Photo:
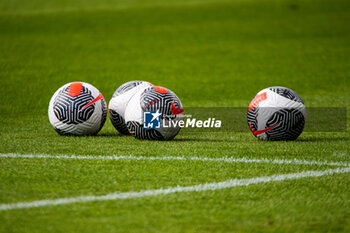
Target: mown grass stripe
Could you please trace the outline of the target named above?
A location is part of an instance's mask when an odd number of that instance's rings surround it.
[[[339,168],[320,171],[308,171],[297,173],[276,175],[259,177],[244,179],[233,179],[221,182],[216,182],[190,186],[184,186],[172,187],[163,189],[145,190],[137,192],[129,192],[119,193],[117,192],[99,196],[83,196],[68,198],[64,198],[49,200],[41,200],[29,202],[24,202],[8,204],[0,204],[0,210],[3,211],[8,210],[40,207],[76,203],[100,201],[104,201],[122,199],[129,199],[161,195],[165,195],[183,192],[197,192],[222,189],[243,186],[247,186],[253,184],[266,183],[280,181],[297,179],[311,177],[318,177],[328,175],[343,173],[350,173],[350,167],[346,168]]]
[[[265,158],[257,159],[243,158],[225,157],[217,158],[190,156],[189,157],[183,156],[161,156],[157,157],[153,156],[133,156],[129,155],[125,156],[121,155],[105,156],[96,156],[74,155],[45,155],[23,154],[0,154],[0,158],[39,158],[50,159],[48,158],[57,159],[70,159],[93,160],[175,160],[190,160],[197,161],[220,162],[243,163],[262,163],[281,164],[304,165],[312,165],[343,166],[350,166],[350,163],[344,162],[313,161],[292,159],[294,160],[274,159]]]

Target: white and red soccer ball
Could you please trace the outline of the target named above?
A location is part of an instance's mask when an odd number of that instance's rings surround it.
[[[175,93],[166,88],[158,86],[150,86],[142,90],[139,90],[130,100],[125,111],[125,120],[129,133],[138,139],[159,140],[171,140],[178,134],[181,128],[178,124],[176,125],[169,124],[170,121],[175,122],[182,120],[184,116],[182,103]],[[154,117],[152,120],[158,119],[158,123],[160,123],[160,128],[146,128],[144,123],[145,113],[151,113]],[[163,127],[166,125],[171,127]]]
[[[89,135],[96,135],[104,125],[107,113],[107,109],[105,100],[102,94],[93,86],[87,83],[81,82],[73,82],[64,85],[55,92],[50,101],[48,112],[50,123],[57,132],[62,135],[74,135],[78,136]]]
[[[251,131],[258,139],[276,141],[283,140],[287,141],[297,139],[302,132],[304,128],[306,120],[306,108],[301,98],[293,91],[284,87],[271,87],[264,89],[257,94],[251,102],[248,109],[247,118],[249,127]]]

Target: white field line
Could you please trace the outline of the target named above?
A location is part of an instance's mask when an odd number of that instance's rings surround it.
[[[339,162],[317,161],[299,160],[295,159],[291,160],[262,158],[262,159],[237,158],[231,157],[214,158],[206,157],[196,157],[174,156],[161,156],[157,157],[151,156],[124,156],[120,155],[108,156],[92,156],[70,155],[45,155],[23,154],[0,154],[0,158],[34,158],[57,159],[70,159],[93,160],[162,160],[169,161],[182,160],[216,162],[246,163],[261,163],[280,164],[303,165],[317,165],[340,166],[350,166],[350,163],[344,162]]]
[[[102,201],[121,199],[129,199],[162,195],[166,195],[174,193],[187,192],[196,192],[229,188],[241,186],[247,186],[253,184],[266,183],[278,181],[290,180],[311,177],[318,177],[328,175],[343,173],[350,173],[350,167],[345,168],[339,168],[320,171],[309,171],[297,173],[277,175],[268,176],[243,179],[233,179],[220,182],[207,183],[193,186],[180,186],[167,188],[163,189],[145,190],[137,192],[127,192],[119,193],[117,192],[99,196],[83,196],[68,198],[64,198],[49,200],[41,200],[29,202],[24,202],[8,204],[0,204],[0,211],[3,211],[17,209],[32,208],[45,206],[60,205],[75,203]]]

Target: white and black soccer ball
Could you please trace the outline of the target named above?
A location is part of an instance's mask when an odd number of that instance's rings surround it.
[[[125,111],[126,107],[130,100],[139,90],[143,90],[151,86],[152,86],[152,84],[148,82],[142,81],[132,81],[125,83],[118,88],[114,93],[110,101],[109,102],[108,108],[109,114],[110,119],[114,127],[121,133],[129,136],[129,132],[126,125],[125,120]]]
[[[171,140],[178,134],[181,128],[179,125],[170,124],[170,122],[178,122],[184,118],[183,107],[181,101],[173,92],[166,88],[157,86],[152,86],[142,90],[138,91],[131,99],[126,107],[125,118],[128,130],[130,134],[139,139],[158,140]],[[146,116],[151,116],[149,124],[156,124],[160,123],[159,128],[152,128],[146,127],[144,120]]]
[[[296,140],[303,130],[306,122],[306,108],[301,98],[292,90],[284,87],[269,87],[259,92],[250,103],[247,114],[248,124],[252,133],[259,139],[263,140],[280,141]]]
[[[102,94],[93,86],[87,83],[81,82],[73,82],[64,85],[55,92],[50,101],[48,112],[50,123],[57,132],[62,135],[74,135],[78,136],[89,135],[96,135],[104,125],[107,113],[107,109],[105,100]]]

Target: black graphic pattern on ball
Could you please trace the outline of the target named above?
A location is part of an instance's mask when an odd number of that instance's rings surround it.
[[[276,126],[270,130],[266,132],[267,138],[268,140],[275,141],[283,140],[286,141],[292,140],[296,140],[303,130],[305,125],[305,119],[303,113],[298,109],[282,109],[275,112],[269,119],[266,124],[266,128]]]
[[[156,91],[155,87],[150,87],[143,92],[140,97],[140,100],[142,112],[147,111],[156,112],[158,109],[161,114],[160,118],[162,122],[163,119],[174,119],[176,116],[172,114],[171,107],[174,102],[175,109],[183,108],[181,103],[177,96],[170,90],[166,89],[166,93],[161,93]],[[130,133],[137,138],[141,139],[156,140],[165,140],[163,136],[155,129],[145,129],[143,126],[136,122],[128,122],[127,125]],[[174,132],[174,137],[179,132],[181,128],[178,128],[176,132]],[[167,138],[167,140],[171,140],[173,137],[171,138]]]
[[[141,126],[138,122],[130,121],[128,122],[127,123],[127,127],[129,130],[130,134],[134,136],[134,137],[139,139],[158,140],[165,140],[161,133],[155,129],[144,129],[142,124]]]
[[[126,122],[125,124],[125,119],[119,114],[116,111],[109,109],[110,118],[113,125],[120,133],[128,135],[130,134],[127,127]]]
[[[283,87],[270,87],[269,89],[274,92],[284,97],[297,102],[303,103],[302,99],[293,91],[287,88]]]
[[[131,81],[124,84],[119,87],[114,93],[112,97],[112,98],[122,94],[143,83],[145,81],[140,81],[136,80],[138,81]]]
[[[293,140],[297,139],[302,132],[304,128],[306,119],[303,113],[305,111],[304,108],[280,108],[268,107],[264,108],[256,106],[256,107],[248,109],[247,115],[248,125],[255,136],[259,138],[273,141],[282,140]],[[270,87],[269,90],[274,92],[292,101],[304,104],[303,103],[302,99],[293,91],[287,88],[281,87]],[[266,122],[262,122],[261,121],[259,125],[259,120],[266,120],[263,116],[267,114],[271,114]],[[265,126],[259,132],[258,125]],[[263,114],[260,117],[259,114]],[[259,137],[260,134],[263,137]]]
[[[123,117],[115,111],[111,109],[109,109],[109,114],[111,121],[113,125],[121,134],[130,135],[129,130],[128,132],[127,126]],[[135,81],[131,81],[124,84],[119,87],[114,93],[112,97],[112,99],[124,93],[141,84],[145,82],[144,81],[140,81],[139,80]]]
[[[145,91],[144,91],[140,99],[141,107],[143,111],[155,111],[159,110],[163,117],[169,116],[173,115],[171,111],[171,105],[174,103],[175,108],[182,108],[182,105],[180,101],[176,95],[171,91],[167,89],[167,93],[162,94],[162,93],[157,92],[153,86]]]
[[[89,89],[83,86],[81,88],[81,93],[77,96],[72,97],[68,93],[69,87],[64,88],[57,96],[54,102],[53,107],[54,113],[57,118],[63,123],[68,124],[79,124],[84,122],[88,120],[92,115],[95,109],[94,105],[91,105],[82,110],[80,110],[94,99]]]
[[[247,114],[248,126],[252,128],[253,130],[257,130],[258,128],[258,120],[257,122],[259,108],[255,107],[250,111],[248,110]]]
[[[285,141],[292,140],[296,140],[303,131],[305,124],[305,119],[302,113],[301,109],[297,109],[293,108],[290,109],[286,108],[282,109],[272,108],[268,109],[275,112],[271,116],[267,121],[264,129],[273,128],[265,132],[267,139],[273,141],[278,141],[282,140]],[[255,107],[253,110],[247,113],[248,124],[250,128],[257,132],[258,126],[259,112],[260,108]]]
[[[105,123],[107,116],[107,106],[106,102],[104,98],[103,98],[100,100],[102,112],[102,116],[100,126],[97,132],[99,132],[101,130]]]
[[[61,135],[70,136],[75,135],[73,133],[63,130],[60,129],[56,127],[54,127],[55,131],[59,134]]]

